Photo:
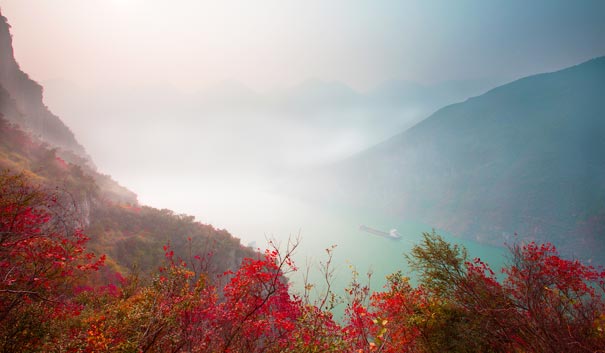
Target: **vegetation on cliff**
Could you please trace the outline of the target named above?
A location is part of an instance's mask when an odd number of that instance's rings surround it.
[[[32,137],[0,117],[0,169],[14,173],[23,173],[31,183],[46,189],[60,190],[61,197],[90,239],[88,247],[96,252],[106,254],[107,258],[107,266],[103,273],[109,276],[114,271],[125,273],[136,270],[142,273],[148,273],[155,270],[163,257],[162,246],[169,243],[179,256],[185,257],[194,252],[206,255],[213,255],[209,259],[214,274],[237,268],[244,257],[252,256],[254,251],[241,245],[239,239],[235,238],[225,231],[198,222],[191,216],[174,214],[171,210],[160,210],[150,207],[138,205],[135,194],[122,187],[109,177],[98,173],[88,167],[68,162],[57,156],[56,149]]]

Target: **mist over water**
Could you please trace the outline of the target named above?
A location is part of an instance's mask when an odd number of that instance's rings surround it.
[[[171,86],[109,87],[92,90],[83,89],[64,81],[52,81],[45,84],[45,100],[56,113],[60,114],[85,145],[98,167],[138,194],[141,203],[194,215],[202,222],[227,229],[246,243],[264,244],[266,236],[282,237],[305,230],[307,221],[297,220],[319,205],[309,205],[289,193],[289,182],[308,170],[339,161],[382,141],[420,121],[442,105],[459,101],[483,92],[491,86],[489,82],[481,81],[460,82],[426,87],[405,82],[385,84],[367,92],[360,93],[341,83],[307,80],[296,86],[266,94],[259,94],[237,82],[224,82],[195,93],[183,93]]]
[[[431,226],[405,221],[382,214],[370,205],[364,209],[356,209],[344,203],[316,201],[330,198],[320,186],[306,185],[303,193],[297,192],[291,181],[303,178],[311,170],[337,162],[382,141],[420,121],[441,105],[456,102],[481,93],[491,87],[487,82],[464,82],[431,87],[392,83],[365,93],[356,92],[343,85],[312,81],[290,89],[268,95],[259,95],[237,84],[222,85],[199,94],[185,94],[168,87],[127,90],[121,93],[118,89],[87,92],[59,82],[49,82],[46,91],[47,102],[62,116],[85,143],[99,169],[137,193],[141,204],[170,209],[178,213],[194,215],[198,221],[228,230],[244,244],[263,250],[271,239],[284,248],[289,239],[301,239],[294,259],[301,269],[310,268],[310,281],[317,284],[315,295],[321,293],[323,282],[320,267],[327,259],[325,249],[334,247],[334,290],[341,295],[351,279],[353,266],[363,279],[367,272],[373,272],[371,287],[377,291],[384,285],[386,275],[407,268],[404,256]],[[478,245],[465,240],[474,256],[487,257],[497,267],[501,265],[503,249]],[[400,240],[386,239],[359,231],[361,224],[385,231],[396,227],[403,236]],[[302,291],[304,269],[292,277],[295,289]],[[460,239],[446,235],[448,240],[460,243]],[[86,122],[79,120],[82,114],[87,114]]]

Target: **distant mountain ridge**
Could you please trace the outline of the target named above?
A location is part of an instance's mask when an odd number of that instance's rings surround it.
[[[367,110],[384,109],[407,109],[412,108],[431,112],[445,105],[454,103],[485,92],[496,85],[490,80],[447,81],[432,85],[423,85],[415,82],[400,80],[386,81],[366,91],[357,91],[345,83],[338,81],[328,81],[315,78],[311,78],[293,85],[260,93],[240,82],[232,80],[219,81],[193,93],[186,93],[169,84],[158,84],[126,87],[114,86],[84,89],[69,81],[53,80],[43,83],[47,89],[47,96],[54,106],[65,108],[66,97],[77,96],[84,99],[87,105],[104,105],[110,110],[118,108],[128,110],[149,102],[157,103],[160,109],[168,106],[174,111],[176,105],[182,105],[189,110],[194,107],[198,113],[209,112],[225,112],[244,109],[259,113],[309,112],[316,113],[327,110],[342,110],[362,108]],[[71,109],[79,107],[70,103]]]
[[[493,87],[487,82],[459,82],[427,87],[402,81],[394,81],[365,92],[359,92],[342,83],[315,79],[310,79],[294,86],[261,93],[255,91],[238,82],[226,81],[193,93],[185,93],[168,84],[122,87],[118,85],[111,87],[87,88],[56,80],[45,85],[45,99],[84,143],[99,165],[115,171],[128,169],[142,173],[155,173],[156,162],[147,157],[156,156],[182,168],[201,169],[208,165],[216,166],[235,165],[249,173],[265,175],[278,175],[320,164],[333,162],[363,150],[410,127],[444,105],[460,101]],[[114,142],[108,145],[105,136],[110,133]],[[218,149],[224,151],[218,159],[216,153],[207,153]],[[124,182],[129,178],[124,171],[121,177]],[[127,144],[138,148],[123,148]]]
[[[458,234],[501,245],[505,241],[511,242],[516,232],[520,238],[554,241],[572,255],[604,259],[605,243],[605,56],[557,72],[530,76],[496,88],[480,96],[445,107],[410,129],[334,167],[331,172],[334,183],[329,186],[340,190],[340,196],[364,206],[385,210],[405,219],[415,219]]]

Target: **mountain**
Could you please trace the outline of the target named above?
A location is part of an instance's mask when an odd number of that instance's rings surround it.
[[[605,56],[560,71],[527,77],[496,88],[480,96],[443,108],[412,128],[333,167],[328,174],[334,182],[325,186],[327,190],[336,189],[336,193],[350,202],[392,213],[401,218],[418,221],[468,237],[500,245],[514,240],[516,232],[519,238],[556,242],[568,255],[605,260],[605,93]]]
[[[37,188],[57,194],[61,204],[65,204],[65,213],[69,214],[90,239],[87,245],[88,249],[107,257],[103,275],[109,278],[116,272],[126,274],[133,270],[145,274],[155,271],[165,260],[165,246],[170,246],[176,256],[187,259],[198,254],[208,260],[206,264],[209,274],[216,275],[238,268],[243,258],[256,256],[255,251],[240,244],[240,240],[225,231],[197,221],[191,216],[177,214],[167,209],[158,209],[139,205],[135,193],[121,186],[109,176],[99,173],[85,150],[68,127],[43,104],[43,87],[32,80],[19,67],[13,55],[12,41],[7,20],[0,15],[0,184],[17,174],[23,174],[26,180]]]
[[[370,90],[367,94],[373,105],[384,107],[397,107],[408,106],[421,108],[431,113],[446,105],[463,101],[466,99],[486,92],[488,88],[495,87],[494,83],[488,80],[447,81],[432,85],[423,85],[415,82],[399,80],[393,80],[384,82]]]
[[[10,121],[17,123],[24,129],[37,136],[42,140],[65,151],[68,151],[90,162],[90,159],[82,145],[78,142],[71,131],[56,115],[52,114],[48,108],[43,102],[43,89],[41,85],[34,81],[25,73],[21,70],[14,57],[10,27],[6,18],[0,14],[0,114]],[[68,153],[64,157],[69,158]]]

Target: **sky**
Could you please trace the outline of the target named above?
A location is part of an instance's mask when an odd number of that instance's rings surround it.
[[[343,82],[359,90],[368,89],[385,80],[398,79],[429,83],[451,80],[482,79],[510,80],[530,74],[560,69],[605,54],[605,1],[516,0],[506,1],[474,1],[318,0],[223,0],[219,1],[187,0],[0,0],[0,7],[11,23],[17,59],[25,71],[38,81],[62,79],[84,87],[119,84],[169,84],[186,91],[196,90],[217,81],[234,80],[261,91],[287,86],[312,78]]]

